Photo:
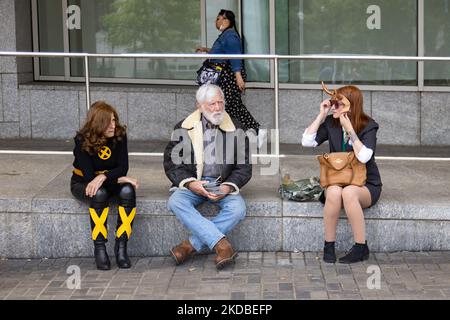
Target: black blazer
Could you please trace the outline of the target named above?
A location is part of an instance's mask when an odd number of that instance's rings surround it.
[[[373,154],[370,160],[366,163],[367,175],[367,179],[366,183],[376,186],[382,186],[381,178],[379,172],[375,159],[375,155],[377,138],[376,136],[379,126],[373,119],[370,119],[366,127],[357,134],[362,143],[368,148],[373,149]],[[342,143],[343,135],[341,125],[333,126],[333,116],[330,114],[320,126],[317,132],[316,141],[319,145],[328,140],[329,142],[330,152],[342,152]],[[346,151],[353,151],[353,147],[347,143]]]

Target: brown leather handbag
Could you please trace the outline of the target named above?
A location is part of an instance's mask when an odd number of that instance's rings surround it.
[[[353,152],[343,152],[325,153],[317,158],[320,164],[320,184],[323,189],[331,185],[345,186],[350,185],[362,186],[365,185],[367,173],[366,169],[366,165],[360,162]]]

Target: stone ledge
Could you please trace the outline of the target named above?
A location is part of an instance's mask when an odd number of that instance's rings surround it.
[[[399,201],[382,199],[374,206],[370,208],[364,209],[364,215],[367,220],[375,220],[379,219],[384,220],[419,220],[450,221],[450,205],[436,205],[406,204]],[[323,205],[317,202],[301,203],[287,200],[283,200],[283,217],[298,217],[319,218],[323,218]],[[342,209],[341,213],[341,217],[346,215]]]
[[[69,257],[79,257],[92,256],[93,248],[90,233],[88,214],[64,214],[52,212],[53,213],[0,213],[0,257],[16,258]],[[276,217],[248,216],[230,233],[229,238],[234,247],[240,251],[321,251],[323,243],[323,222],[321,218],[305,217]],[[367,238],[370,249],[375,252],[388,252],[406,250],[414,251],[433,250],[450,250],[450,221],[420,220],[396,220],[368,219],[366,223]],[[129,245],[131,256],[155,256],[168,255],[168,250],[182,240],[188,237],[188,232],[173,215],[138,215],[134,222],[133,233]],[[353,243],[351,228],[346,219],[340,219],[337,231],[337,250],[348,250]],[[113,209],[108,219],[108,250],[112,250],[117,215]]]
[[[93,256],[93,248],[90,236],[89,217],[86,205],[74,199],[69,190],[72,156],[51,157],[29,156],[2,156],[4,181],[0,189],[0,256],[14,258],[71,257]],[[448,198],[450,176],[447,163],[433,162],[406,163],[397,161],[379,161],[384,184],[382,197],[375,207],[365,210],[368,243],[372,251],[425,250],[450,250],[450,202]],[[237,225],[229,237],[235,248],[241,251],[320,251],[323,244],[322,204],[318,203],[299,203],[280,199],[278,193],[279,176],[262,176],[256,166],[251,182],[241,190],[247,203],[247,218]],[[160,158],[131,157],[130,176],[139,177],[141,184],[137,194],[138,210],[129,247],[131,255],[140,256],[167,255],[170,248],[189,235],[187,231],[167,208],[169,182],[162,171]],[[281,161],[282,168],[297,177],[308,176],[316,172],[317,167],[314,159],[303,157]],[[337,249],[348,250],[352,244],[352,233],[347,219],[342,214],[337,231]],[[114,207],[108,219],[109,233],[109,250],[112,250],[117,213]],[[209,203],[199,209],[209,217],[219,210]],[[423,188],[424,184],[433,187]]]
[[[375,206],[364,210],[366,220],[417,220],[450,221],[450,205],[431,205],[405,204],[398,201],[380,200]],[[60,198],[42,198],[36,197],[32,199],[26,198],[10,199],[0,199],[0,207],[2,213],[49,213],[54,212],[60,214],[79,214],[87,212],[87,205],[73,198],[70,194],[65,196]],[[285,217],[322,218],[323,214],[323,205],[317,202],[305,202],[301,203],[288,200],[268,200],[246,199],[247,209],[247,216],[260,217]],[[167,199],[151,199],[151,197],[147,197],[143,200],[138,198],[137,205],[140,215],[151,216],[170,216],[174,215],[167,209],[167,200],[170,195],[168,192]],[[218,212],[218,208],[209,202],[201,205],[199,210],[208,215],[213,215]],[[345,217],[345,211],[341,210],[341,217]]]
[[[88,209],[87,205],[81,202],[76,200],[72,198],[50,199],[36,198],[31,201],[31,211],[26,211],[28,207],[23,205],[16,211],[11,209],[6,212],[17,212],[48,213],[54,212],[60,214],[79,214],[86,213]],[[246,200],[247,208],[247,216],[268,217],[281,217],[281,201],[266,201]],[[167,208],[167,200],[157,199],[149,199],[141,200],[137,199],[137,206],[140,215],[149,216],[174,216]],[[207,215],[213,215],[218,212],[218,208],[210,203],[204,203],[198,209]],[[14,202],[10,203],[9,208],[13,207]],[[8,199],[3,200],[8,204]]]

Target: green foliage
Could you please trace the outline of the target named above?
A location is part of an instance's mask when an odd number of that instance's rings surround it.
[[[112,12],[102,17],[102,22],[108,34],[108,41],[113,46],[123,46],[130,52],[181,52],[186,51],[190,52],[195,44],[200,42],[200,14],[199,1],[193,0],[178,1],[174,0],[115,0],[112,6]]]

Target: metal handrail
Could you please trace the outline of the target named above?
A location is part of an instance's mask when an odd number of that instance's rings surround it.
[[[396,56],[374,55],[334,55],[320,54],[298,55],[249,54],[206,54],[202,53],[190,54],[160,53],[134,53],[112,54],[88,53],[45,52],[22,52],[0,51],[0,56],[27,57],[80,58],[84,59],[86,94],[86,105],[88,110],[90,106],[89,64],[88,62],[89,58],[126,58],[169,59],[167,58],[178,59],[188,58],[195,59],[257,59],[274,60],[274,123],[276,135],[275,142],[275,155],[279,156],[279,93],[278,60],[369,60],[420,61],[450,61],[450,57],[435,57],[413,56]]]
[[[304,60],[383,60],[416,61],[450,61],[450,57],[436,57],[414,56],[397,56],[375,55],[355,55],[351,54],[347,55],[310,54],[306,55],[284,55],[262,54],[187,54],[165,53],[133,53],[111,54],[89,53],[73,53],[51,52],[22,52],[0,51],[0,56],[33,57],[55,57],[82,58],[86,57],[93,58],[146,58],[155,59],[178,58],[196,58],[203,59],[207,58],[214,59],[266,59],[271,60],[275,59]]]

